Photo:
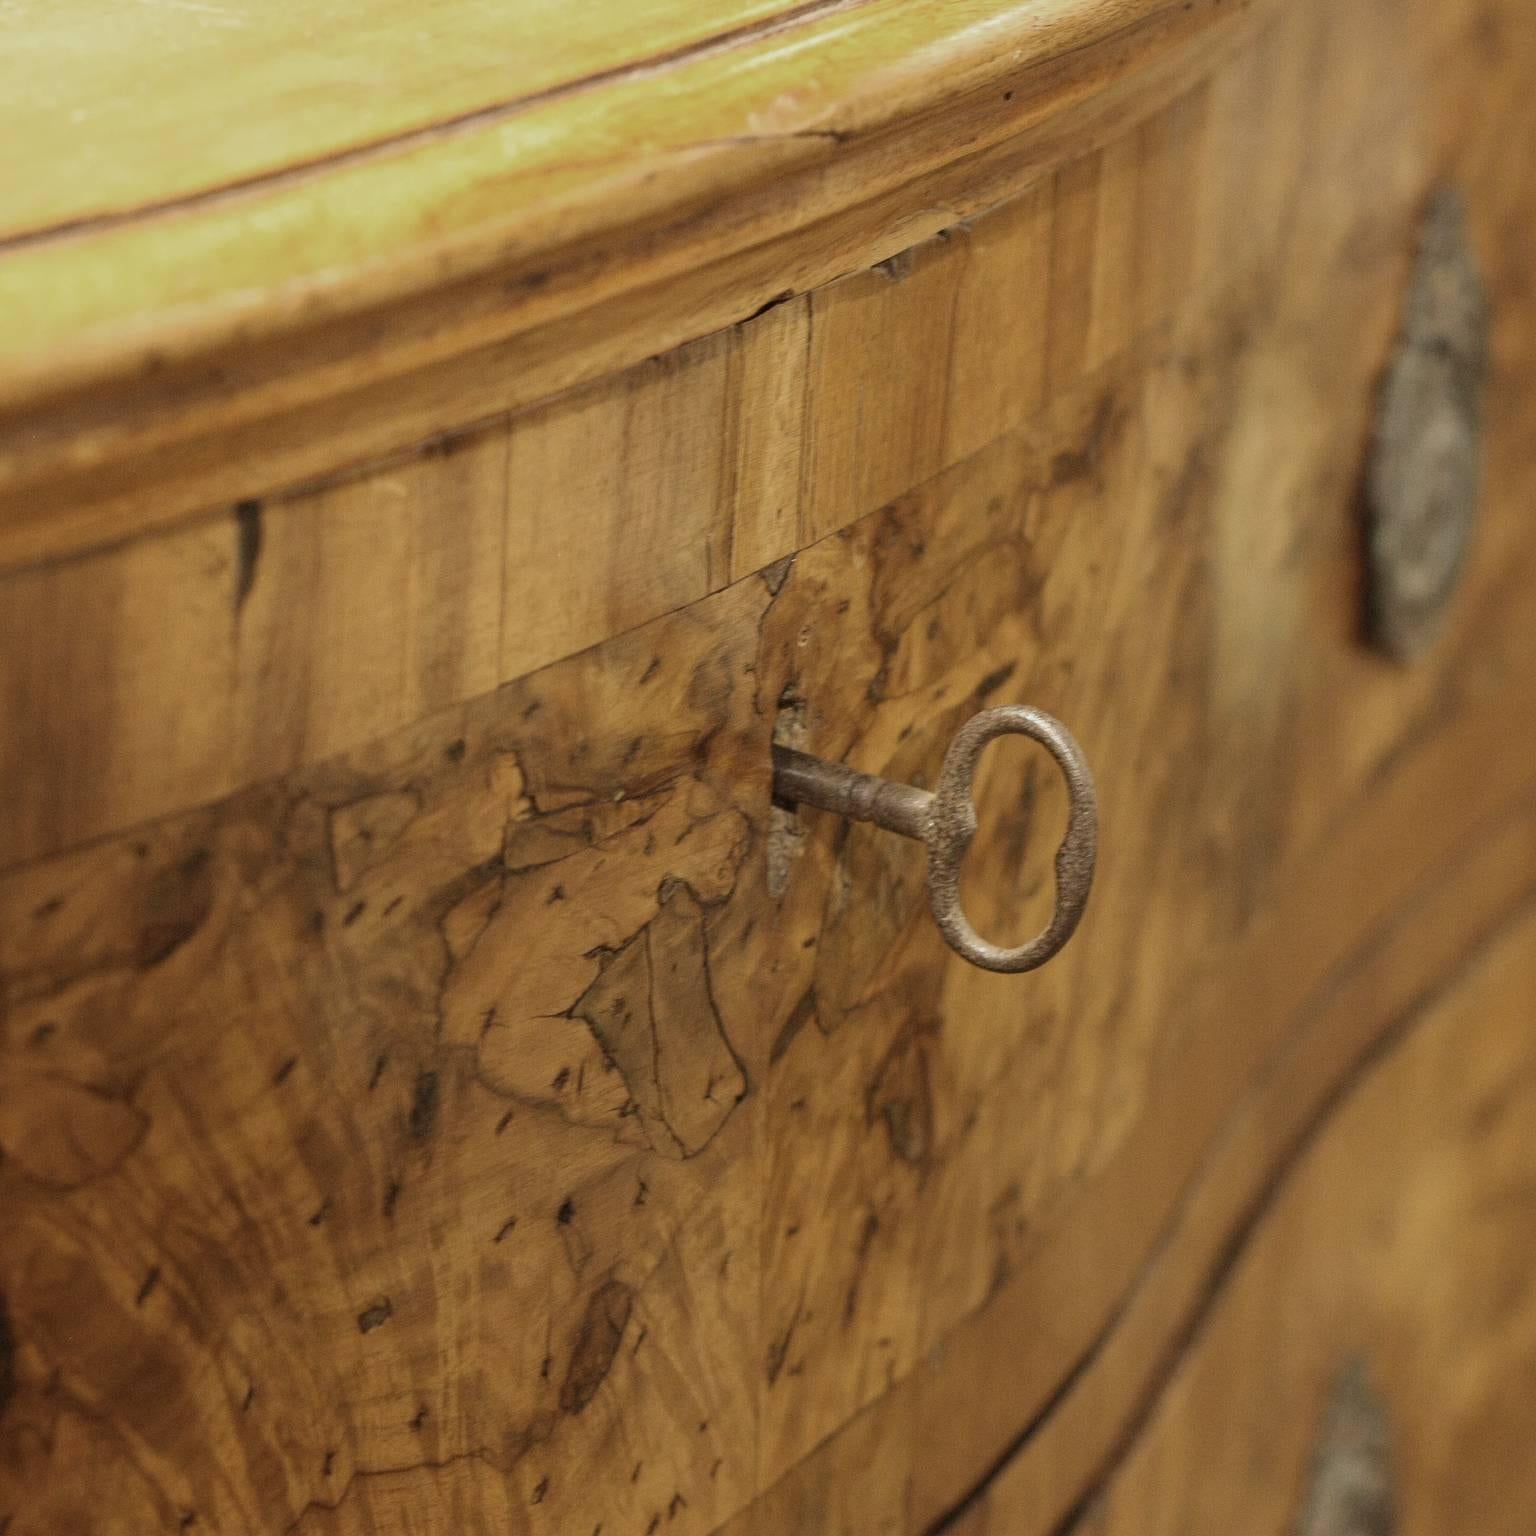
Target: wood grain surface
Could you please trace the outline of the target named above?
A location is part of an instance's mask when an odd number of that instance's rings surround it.
[[[1198,1536],[1202,1533],[1297,1530],[1305,1536],[1523,1530],[1536,1503],[1536,1465],[1524,1452],[1536,1430],[1536,1288],[1530,1280],[1531,1170],[1536,1153],[1536,1053],[1530,1028],[1536,991],[1536,910],[1529,895],[1484,934],[1462,961],[1403,1010],[1303,1126],[1225,1255],[1221,1282],[1189,1316],[1183,1351],[1112,1454],[1108,1476],[1056,1529],[1082,1536]],[[1379,1470],[1353,1469],[1353,1502],[1308,1500],[1329,1449],[1329,1401],[1354,1377],[1376,1405]],[[951,1536],[1007,1536],[1040,1528],[1040,1467],[1021,1451],[944,1530]]]
[[[1536,306],[1525,259],[1531,192],[1508,168],[1536,139],[1536,21],[1520,3],[1259,7],[1161,101],[1053,156],[1013,202],[899,258],[577,392],[486,423],[458,416],[449,442],[264,498],[257,460],[219,513],[15,567],[0,580],[1,747],[9,804],[0,859],[0,1532],[12,1536],[193,1531],[379,1536],[460,1530],[749,1536],[1295,1530],[1342,1380],[1380,1404],[1398,1530],[1524,1529],[1525,1469],[1497,1474],[1532,1422],[1536,996],[1536,530]],[[1064,717],[1098,771],[1105,836],[1093,906],[1068,951],[1030,978],[990,977],[951,959],[929,924],[915,845],[769,802],[771,740],[922,784],[969,712],[1009,698]],[[1436,646],[1405,670],[1364,646],[1358,490],[1379,374],[1396,330],[1419,210],[1445,177],[1460,183],[1494,306],[1483,506],[1464,578]],[[986,761],[966,899],[1001,940],[1038,927],[1062,805],[1044,762],[1000,746]]]
[[[1378,6],[1331,20],[1299,11],[1101,148],[1055,147],[1060,163],[1011,202],[864,273],[782,302],[753,319],[557,399],[479,426],[462,423],[429,454],[403,456],[319,486],[258,499],[259,475],[235,436],[218,440],[216,457],[238,503],[165,533],[0,573],[0,694],[31,737],[0,736],[0,769],[20,812],[0,823],[0,862],[33,857],[323,759],[703,597],[862,517],[1011,432],[1048,453],[1079,454],[1105,386],[1207,316],[1255,309],[1299,260],[1297,324],[1308,323],[1304,282],[1348,280],[1365,307],[1353,392],[1339,391],[1363,433],[1371,383],[1395,323],[1420,197],[1445,156],[1485,121],[1453,109],[1477,88],[1495,109],[1497,79],[1478,76],[1459,17],[1426,0],[1410,28]],[[330,453],[345,457],[347,422],[372,416],[335,409],[325,416]],[[1259,581],[1266,566],[1230,552],[1218,576],[1229,583]],[[1492,211],[1472,210],[1483,244],[1508,238]],[[1304,203],[1313,249],[1288,250]],[[1362,245],[1350,254],[1328,248],[1346,227]],[[412,392],[381,382],[378,393],[410,408]],[[177,469],[161,457],[155,495]],[[104,731],[117,743],[110,758],[96,749]]]
[[[1061,157],[1064,140],[1084,147],[1176,90],[1244,29],[1256,0],[971,0],[935,8],[924,0],[836,0],[797,8],[794,26],[751,29],[731,47],[688,50],[656,67],[621,70],[589,89],[560,91],[235,187],[0,245],[0,297],[9,318],[0,359],[0,567],[52,557],[411,445],[603,376],[747,317],[774,299],[867,267],[1000,201]],[[348,43],[384,71],[420,54],[418,21],[371,4],[381,30]],[[202,93],[186,112],[227,109],[226,74],[195,75]],[[433,13],[457,18],[464,48],[484,33],[483,9],[459,3]],[[67,177],[46,154],[19,164],[51,186]],[[150,163],[182,164],[184,134],[173,133]],[[700,7],[670,7],[679,24]]]
[[[465,126],[489,115],[510,116],[540,101],[602,87],[616,78],[661,70],[711,47],[752,47],[782,24],[848,6],[794,0],[641,0],[582,7],[530,0],[508,7],[461,0],[424,9],[396,0],[325,0],[299,9],[240,0],[185,0],[125,6],[94,0],[63,7],[13,0],[3,18],[7,46],[0,60],[0,140],[32,143],[0,210],[0,249],[25,241],[85,233],[110,221],[143,219],[286,176],[322,174],[337,162]]]

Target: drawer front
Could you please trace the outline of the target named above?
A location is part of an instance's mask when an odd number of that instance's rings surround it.
[[[1498,151],[1532,126],[1515,64],[1536,54],[1519,6],[1492,9],[1510,67],[1469,63],[1460,13],[1426,4],[1399,56],[1375,8],[1297,7],[1133,128],[1069,156],[1025,196],[968,227],[583,394],[320,488],[0,580],[1,678],[39,728],[2,749],[18,795],[0,877],[0,1532],[845,1532],[1285,1529],[1342,1381],[1364,1380],[1382,1412],[1404,1509],[1473,1509],[1425,1444],[1536,1416],[1513,1383],[1533,1349],[1517,1236],[1531,1214],[1529,921],[1536,853],[1536,544],[1528,525],[1536,338],[1517,233],[1528,210]],[[920,847],[771,797],[774,742],[926,786],[968,715],[1013,700],[1065,719],[1096,768],[1103,838],[1092,906],[1068,949],[1031,976],[989,976],[951,956],[929,920]],[[1482,519],[1443,633],[1411,670],[1365,645],[1357,489],[1425,193],[1449,172],[1463,185],[1496,313]],[[1048,759],[1017,744],[989,749],[964,896],[984,934],[1012,942],[1041,926],[1065,801]],[[1476,81],[1503,110],[1414,137],[1382,122],[1462,100]],[[1500,1303],[1482,1292],[1462,1242],[1499,1257]],[[1469,1384],[1448,1404],[1434,1390],[1456,1361]]]
[[[1286,1152],[1237,1218],[1203,1292],[1118,1433],[1102,1445],[1093,1490],[1070,1511],[1069,1528],[1084,1535],[1191,1536],[1247,1529],[1325,1536],[1519,1527],[1536,1504],[1536,1468],[1516,1450],[1536,1424],[1536,1392],[1529,1369],[1536,1310],[1529,1274],[1531,1123],[1536,1117],[1528,1020],[1536,989],[1536,912],[1528,894],[1393,1019],[1336,1084],[1321,1085],[1340,1036],[1356,1036],[1375,994],[1424,966],[1411,954],[1447,916],[1439,899],[1423,924],[1406,924],[1294,1034],[1292,1063],[1251,1095],[1251,1115],[1286,1129]],[[1041,1497],[1075,1453],[1056,1423],[1019,1445],[943,1528],[952,1536],[993,1536],[1036,1528]],[[1527,825],[1520,850],[1528,871],[1532,845]],[[1478,887],[1463,876],[1456,900]]]

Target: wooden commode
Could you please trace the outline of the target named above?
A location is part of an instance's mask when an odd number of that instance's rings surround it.
[[[0,866],[0,1536],[1515,1536],[1536,1526],[1536,12],[1525,0],[469,0],[20,4],[0,11]],[[1021,945],[1048,930],[1026,974],[995,974],[950,947]],[[973,716],[1033,735],[983,744]]]

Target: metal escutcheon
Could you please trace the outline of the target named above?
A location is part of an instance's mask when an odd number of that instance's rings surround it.
[[[1462,200],[1453,187],[1441,187],[1431,199],[1420,231],[1419,250],[1397,347],[1383,383],[1365,485],[1368,522],[1369,631],[1377,646],[1399,661],[1410,662],[1427,650],[1441,625],[1465,563],[1477,512],[1488,352],[1489,305],[1468,232]]]
[[[927,885],[933,917],[948,944],[967,961],[991,972],[1016,973],[1037,968],[1055,955],[1072,936],[1086,908],[1096,862],[1097,814],[1094,782],[1081,748],[1063,725],[1047,713],[1026,706],[1012,705],[985,710],[971,718],[950,742],[934,792],[872,776],[780,745],[773,748],[774,795],[783,801],[820,808],[921,841],[928,849]],[[1055,858],[1056,905],[1048,927],[1025,945],[1007,949],[981,938],[964,915],[959,890],[960,867],[978,829],[972,795],[976,766],[986,744],[1008,733],[1026,736],[1044,745],[1061,771],[1069,792],[1068,828]]]

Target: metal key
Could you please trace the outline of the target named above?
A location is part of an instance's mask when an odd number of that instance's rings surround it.
[[[921,841],[928,849],[927,885],[933,917],[950,947],[971,963],[989,971],[1015,973],[1034,969],[1053,957],[1072,936],[1085,910],[1095,868],[1097,844],[1096,795],[1092,776],[1080,747],[1064,726],[1050,715],[1028,706],[1012,705],[988,709],[971,718],[949,744],[934,792],[880,778],[785,747],[773,746],[773,794],[782,801],[820,808]],[[986,744],[1005,734],[1025,735],[1046,747],[1059,767],[1069,791],[1068,829],[1055,857],[1056,904],[1049,926],[1027,944],[1012,948],[999,947],[980,937],[964,914],[959,891],[960,868],[978,828],[972,794],[976,765]]]

